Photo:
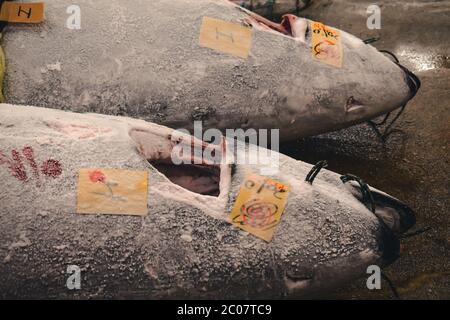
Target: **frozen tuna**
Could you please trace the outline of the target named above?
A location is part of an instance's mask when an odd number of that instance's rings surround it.
[[[77,112],[90,112],[134,117],[176,128],[192,129],[194,120],[202,120],[206,128],[230,129],[241,128],[280,128],[282,141],[340,129],[378,116],[404,105],[417,92],[417,86],[408,72],[371,46],[346,32],[317,25],[319,29],[314,29],[311,21],[287,15],[279,26],[226,0],[138,0],[131,2],[117,0],[77,1],[81,14],[80,29],[68,29],[77,27],[76,10],[65,12],[73,3],[68,0],[47,0],[46,5],[46,21],[38,25],[10,25],[4,31],[3,47],[6,55],[5,98],[8,103],[46,107],[56,107]],[[325,37],[333,30],[340,42],[336,47],[329,40],[313,44],[313,29]],[[328,64],[313,56],[317,55],[335,59],[341,67]],[[202,26],[205,30],[204,43],[200,41]],[[234,28],[220,23],[216,20],[233,23]]]
[[[1,104],[0,109],[0,216],[0,294],[1,298],[71,298],[75,295],[65,286],[73,270],[81,271],[81,290],[76,290],[76,298],[252,298],[311,297],[346,283],[364,274],[368,265],[386,266],[399,256],[399,235],[414,224],[414,216],[410,209],[399,201],[375,189],[370,190],[373,208],[363,201],[358,185],[343,184],[338,174],[325,170],[319,173],[313,183],[305,182],[312,166],[280,154],[280,172],[269,177],[291,187],[285,209],[271,241],[267,242],[230,224],[229,215],[248,172],[259,173],[259,164],[249,165],[223,162],[175,165],[170,159],[175,147],[181,144],[199,143],[204,148],[210,148],[222,156],[228,153],[229,140],[213,146],[176,133],[172,129],[135,119],[93,114],[70,113],[58,110]],[[89,191],[100,201],[89,204],[98,208],[90,213],[104,213],[102,209],[124,211],[122,215],[91,215],[84,206],[87,184],[97,186],[101,192]],[[144,215],[130,216],[143,208],[132,205],[143,199]],[[113,178],[107,176],[111,169],[121,173]],[[86,181],[81,178],[86,169],[91,170]],[[121,185],[125,191],[117,192]]]

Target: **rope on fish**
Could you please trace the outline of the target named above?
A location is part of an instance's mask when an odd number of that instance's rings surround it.
[[[413,73],[408,69],[399,63],[396,64],[407,74],[408,78],[409,81],[407,82],[409,87],[410,87],[411,91],[413,94],[414,95],[417,93],[421,86],[421,82],[419,78]]]
[[[408,233],[404,234],[399,238],[404,239],[416,236],[421,234],[427,232],[433,228],[430,226],[425,226],[415,231]]]
[[[363,202],[365,203],[369,202],[371,211],[373,212],[385,230],[390,230],[381,218],[378,217],[375,213],[375,203],[372,194],[368,185],[360,178],[351,174],[340,176],[343,183],[351,181],[356,181],[360,186],[361,191],[363,198]],[[401,299],[395,286],[393,283],[385,273],[381,272],[382,277],[388,284],[394,296],[394,299]],[[392,232],[389,233],[393,234]]]
[[[405,110],[407,105],[408,104],[404,104],[400,109],[398,113],[382,132],[380,131],[379,127],[386,124],[388,120],[391,115],[391,112],[387,113],[383,120],[379,124],[371,120],[367,122],[384,144],[387,139],[395,130],[392,129],[392,127],[398,120]],[[417,93],[421,86],[421,82],[419,78],[405,67],[401,65],[399,60],[395,54],[387,50],[380,50],[378,51],[387,54],[393,58],[395,63],[404,71],[408,78],[407,83],[411,91],[413,96]],[[374,39],[374,38],[363,41],[365,42]]]
[[[320,172],[322,169],[328,167],[328,165],[327,161],[323,160],[321,161],[319,161],[310,171],[306,177],[305,181],[311,184],[312,185],[316,177]]]
[[[350,181],[356,181],[360,186],[360,188],[362,196],[363,203],[365,203],[367,207],[371,210],[371,212],[375,213],[375,204],[373,196],[368,185],[360,178],[354,175],[348,174],[340,177],[341,180],[344,184]]]
[[[397,63],[398,65],[399,61],[399,60],[395,54],[390,51],[386,50],[379,50],[379,52],[387,54],[393,58],[395,63]]]
[[[398,120],[405,110],[406,108],[406,104],[401,107],[399,111],[389,124],[386,127],[383,131],[383,132],[378,128],[386,124],[392,113],[390,111],[381,122],[377,123],[372,120],[367,121],[367,124],[372,128],[383,143],[387,142],[387,138],[396,130],[391,129],[392,127]]]
[[[370,38],[362,41],[366,44],[370,44],[375,42],[381,39],[379,38],[381,37],[372,37],[374,38]]]
[[[399,60],[395,54],[390,51],[386,50],[379,50],[379,52],[387,54],[393,58],[395,63],[405,72],[408,77],[408,85],[413,93],[414,96],[420,88],[421,86],[421,82],[419,78],[413,73],[405,67],[401,65]]]

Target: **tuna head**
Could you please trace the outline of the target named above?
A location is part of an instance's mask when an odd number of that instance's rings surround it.
[[[372,245],[361,246],[359,251],[344,257],[340,256],[315,266],[314,272],[312,273],[310,278],[293,277],[287,274],[286,279],[286,285],[292,292],[304,296],[307,291],[309,296],[314,296],[319,295],[330,286],[338,287],[353,279],[364,275],[368,278],[369,266],[377,266],[382,270],[394,262],[400,257],[401,245],[400,241],[404,233],[415,225],[416,220],[414,212],[409,207],[399,200],[367,185],[358,178],[350,175],[341,176],[341,181],[346,182],[351,177],[363,184],[362,185],[355,182],[350,183],[346,189],[362,204],[366,205],[366,210],[361,210],[359,214],[370,213],[376,218],[378,227],[376,232],[370,233],[373,242]],[[366,197],[368,193],[370,195],[371,202]]]
[[[253,146],[232,149],[230,141],[221,140],[216,144],[209,144],[165,127],[135,119],[89,114],[79,114],[41,108],[6,105],[0,105],[0,199],[0,240],[5,244],[0,251],[0,296],[5,297],[71,297],[67,289],[61,285],[67,264],[75,263],[87,276],[79,297],[96,297],[197,298],[278,298],[320,294],[363,275],[370,264],[385,265],[398,258],[399,245],[396,232],[401,233],[411,225],[409,209],[381,192],[373,193],[373,210],[368,209],[357,185],[343,184],[338,174],[324,170],[314,180],[305,178],[310,176],[311,165],[278,154],[270,155],[279,158],[279,171],[263,175],[291,187],[286,206],[271,241],[267,242],[230,224],[230,213],[250,173],[261,175],[263,159],[249,164],[238,162],[240,150],[264,158],[267,150]],[[128,180],[129,170],[148,178],[147,189],[120,190],[119,186],[134,186],[136,180]],[[123,204],[129,199],[143,211],[142,217],[130,216],[136,209]],[[101,172],[112,169],[120,171],[127,170],[127,175],[110,176]],[[178,146],[194,146],[196,152],[174,152]],[[93,194],[99,201],[84,202],[85,194]],[[257,225],[263,230],[268,220],[263,217]],[[86,179],[81,179],[82,170],[91,170]],[[184,162],[179,166],[173,158],[174,154]],[[257,211],[253,219],[261,219],[258,213],[271,211]],[[212,155],[214,160],[197,155]],[[108,215],[120,210],[119,215]],[[144,197],[137,197],[143,191]]]
[[[273,248],[277,248],[276,256],[279,260],[278,269],[283,274],[285,289],[288,294],[295,297],[308,297],[321,296],[331,289],[339,287],[367,274],[368,267],[374,265],[383,268],[391,264],[400,257],[400,240],[403,234],[415,225],[416,220],[413,210],[401,201],[368,185],[353,175],[339,175],[333,172],[303,163],[284,156],[280,156],[280,172],[274,177],[280,181],[284,181],[293,187],[286,210],[272,244]],[[242,181],[237,168],[234,179]],[[254,167],[253,172],[261,168]]]
[[[294,13],[299,11],[305,8],[311,1],[309,0],[279,0],[275,1],[267,0],[230,0],[233,2],[244,7],[261,15],[269,18],[278,17],[285,14],[290,13]]]
[[[277,115],[284,132],[292,137],[310,135],[335,130],[385,114],[403,106],[414,97],[420,87],[420,80],[412,73],[391,57],[352,35],[294,15],[285,15],[280,25],[276,24],[250,13],[255,28],[267,28],[291,38],[296,45],[289,46],[289,62],[283,59],[279,64],[284,73],[279,75],[278,84],[276,91],[280,104]],[[312,40],[314,33],[328,33],[340,42],[342,48],[323,39]],[[292,64],[289,69],[284,63]]]

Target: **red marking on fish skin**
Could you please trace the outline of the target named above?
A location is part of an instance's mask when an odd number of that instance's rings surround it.
[[[62,166],[59,161],[51,159],[44,161],[41,166],[41,172],[45,175],[54,178],[56,178],[62,174]]]
[[[10,170],[12,175],[21,181],[26,182],[28,179],[25,168],[22,162],[19,152],[16,150],[12,150],[11,152],[12,156],[12,160],[7,157],[0,151],[0,165],[5,164],[7,164]]]
[[[11,172],[11,175],[16,178],[20,181],[25,182],[29,181],[26,170],[25,166],[22,161],[19,151],[13,149],[11,152],[13,158],[8,158],[0,149],[0,165],[7,165]],[[43,162],[40,169],[41,169],[42,174],[54,178],[56,178],[62,174],[62,166],[59,161],[50,159]],[[25,146],[22,148],[22,152],[33,172],[33,173],[37,180],[37,186],[40,186],[40,178],[39,169],[35,159],[34,152],[33,148],[29,146]]]
[[[34,158],[34,151],[32,147],[30,146],[25,146],[22,150],[23,155],[24,155],[32,169],[35,177],[37,178],[39,185],[40,177],[38,167]]]

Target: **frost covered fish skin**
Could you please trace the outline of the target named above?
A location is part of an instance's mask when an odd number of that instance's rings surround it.
[[[358,193],[348,185],[343,185],[336,173],[323,170],[312,185],[304,181],[312,166],[280,154],[280,173],[271,177],[292,186],[286,209],[270,243],[238,230],[226,221],[247,171],[259,172],[257,165],[221,165],[218,173],[220,194],[216,197],[191,192],[170,181],[151,164],[168,158],[174,145],[173,129],[130,118],[65,112],[60,110],[0,104],[0,226],[0,298],[256,298],[309,297],[346,283],[364,274],[368,265],[376,264],[383,266],[395,260],[399,253],[399,240],[358,199]],[[84,215],[76,213],[78,172],[82,168],[105,168],[149,171],[148,215],[144,217],[103,215]],[[395,199],[374,190],[377,214],[384,215],[387,224],[397,233],[411,227],[413,215],[408,208]],[[68,265],[78,265],[82,273],[81,289],[73,293],[64,286],[69,276],[66,272]]]
[[[263,26],[252,17],[250,12],[226,0],[136,0],[131,3],[119,0],[78,1],[82,15],[81,30],[70,30],[66,27],[67,7],[73,4],[70,0],[48,0],[46,4],[46,21],[39,25],[12,25],[5,28],[3,45],[7,62],[5,89],[6,102],[44,107],[58,107],[66,110],[128,116],[166,125],[173,128],[185,128],[192,130],[194,120],[203,120],[205,128],[231,129],[238,128],[280,128],[282,141],[340,129],[388,112],[403,105],[414,95],[409,87],[410,79],[401,68],[373,47],[342,31],[344,53],[342,70],[315,60],[312,56],[309,25],[310,21],[305,19],[288,19],[296,37],[287,36]],[[233,22],[253,25],[252,46],[247,60],[199,46],[200,27],[205,16]]]

